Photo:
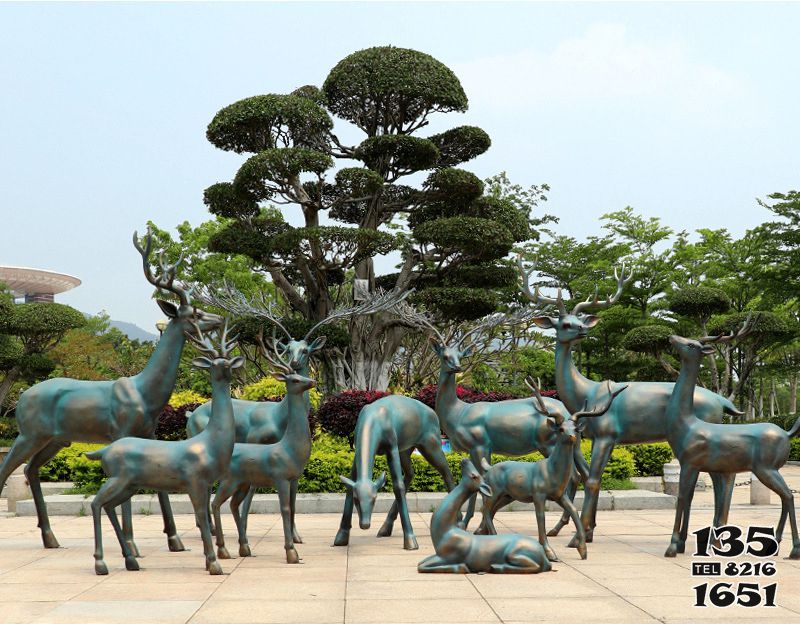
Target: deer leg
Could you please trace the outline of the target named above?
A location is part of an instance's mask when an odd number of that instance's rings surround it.
[[[418,573],[455,573],[464,574],[470,572],[465,563],[451,563],[444,560],[438,555],[431,555],[418,564]]]
[[[216,526],[214,522],[213,515],[211,508],[209,506],[208,515],[208,519],[210,528],[212,535],[216,536]],[[213,500],[212,497],[213,492],[211,487],[209,487],[209,500]]]
[[[20,434],[15,440],[8,455],[0,466],[0,494],[1,494],[7,480],[10,475],[22,464],[29,458],[48,445],[49,440],[34,440],[24,434]]]
[[[247,522],[248,516],[240,511],[240,506],[243,500],[246,502],[248,493],[255,488],[245,489],[241,487],[235,491],[231,497],[230,507],[237,529],[239,545],[239,557],[247,557],[251,556],[251,551],[247,537]]]
[[[194,511],[197,526],[200,530],[204,550],[206,570],[212,575],[219,575],[223,574],[223,570],[216,556],[213,546],[213,542],[208,521],[210,500],[209,499],[209,487],[205,484],[200,484],[190,488],[188,492]]]
[[[565,512],[572,520],[576,529],[576,535],[579,541],[577,549],[583,561],[587,558],[587,550],[584,530],[576,509],[572,501],[566,492],[559,501],[560,506],[565,510]]]
[[[220,559],[232,559],[225,545],[224,537],[224,533],[221,520],[221,514],[220,510],[221,506],[231,495],[229,483],[222,480],[219,484],[213,500],[209,508],[213,517],[215,530],[214,535],[217,548],[217,557]]]
[[[546,498],[538,496],[533,499],[535,509],[535,513],[537,524],[539,542],[544,550],[546,556],[549,561],[559,561],[557,556],[550,546],[547,539],[545,517],[545,506]]]
[[[42,540],[45,548],[58,548],[59,544],[51,529],[45,501],[41,488],[39,474],[40,468],[63,448],[70,445],[66,443],[53,441],[34,454],[25,468],[25,475],[29,484],[35,503]]]
[[[672,535],[670,543],[665,553],[665,557],[675,557],[678,552],[683,552],[681,544],[681,537],[684,526],[688,527],[689,511],[692,499],[692,493],[698,477],[698,471],[688,466],[681,466],[678,498]]]
[[[353,492],[351,488],[347,488],[342,517],[340,523],[340,527],[335,537],[333,546],[344,546],[348,545],[350,532],[352,524],[352,517],[354,500],[353,499]],[[351,468],[350,479],[355,481],[357,477],[355,458]]]
[[[407,492],[414,475],[411,459],[412,448],[400,453],[400,459],[403,475],[405,490]],[[398,514],[398,504],[396,499],[392,505],[383,524],[380,528],[377,534],[378,537],[387,537],[391,536],[393,530],[393,526]]]
[[[107,505],[105,510],[114,530],[120,545],[125,563],[126,569],[130,571],[138,571],[139,567],[136,556],[129,543],[117,516],[113,506]]]
[[[296,500],[299,482],[297,479],[291,482],[291,508],[293,539],[294,544],[302,544],[303,540],[297,529],[296,522]],[[252,495],[248,494],[248,495],[252,500]],[[251,491],[255,492],[255,488]],[[249,510],[249,504],[248,506],[248,512]]]
[[[171,552],[178,552],[186,550],[181,540],[177,533],[177,529],[175,524],[168,493],[159,491],[158,494],[159,503],[161,508],[164,525],[164,532],[168,538],[168,547]],[[206,501],[210,501],[210,487],[205,496]],[[208,506],[206,506],[205,515],[208,522],[209,516]]]
[[[564,526],[570,522],[570,514],[565,510],[560,518],[554,526],[554,527],[547,532],[547,536],[558,536],[559,533]],[[569,500],[573,500],[577,487],[577,477],[571,480],[566,489],[565,493]]]
[[[494,518],[497,512],[505,506],[511,503],[514,499],[506,494],[497,493],[483,501],[482,516],[482,523],[474,533],[476,535],[496,535],[497,531],[494,522]]]
[[[614,440],[610,438],[597,438],[592,441],[591,461],[589,468],[589,473],[584,483],[584,502],[581,515],[581,520],[584,528],[586,543],[593,542],[593,531],[595,524],[602,475],[614,447]],[[569,543],[569,547],[577,547],[578,541],[576,534]]]
[[[429,439],[422,445],[417,447],[423,457],[429,464],[433,466],[442,477],[448,492],[452,491],[455,487],[455,483],[446,457],[442,449],[440,436],[437,434]],[[458,517],[458,521],[462,522],[462,516],[459,511]]]
[[[485,451],[483,447],[476,446],[469,450],[470,458],[477,470],[483,475],[481,460],[485,458],[491,464],[491,450]],[[456,525],[460,528],[466,529],[475,512],[477,497],[477,491],[470,496],[468,501],[467,508],[463,521]]]
[[[788,558],[791,559],[800,559],[800,539],[798,536],[798,531],[793,494],[780,473],[777,469],[761,469],[754,471],[756,475],[762,483],[774,491],[781,499],[782,506],[781,519],[779,522],[779,528],[776,532],[776,537],[781,534],[785,523],[786,515],[789,519],[792,533],[792,538],[793,546]]]
[[[276,481],[276,489],[277,487],[284,534],[284,545],[287,563],[294,564],[300,563],[300,559],[292,539],[291,508],[291,487],[289,481],[286,480]]]
[[[401,523],[404,535],[404,549],[409,550],[415,550],[419,548],[418,543],[414,534],[407,505],[405,494],[405,486],[403,477],[401,460],[399,452],[395,444],[387,454],[388,462],[392,479],[392,484],[396,502],[398,506]]]
[[[92,501],[91,506],[93,518],[95,549],[94,555],[95,563],[95,571],[97,575],[108,575],[108,569],[104,560],[104,553],[102,539],[101,514],[104,507],[111,504],[113,500],[121,495],[126,494],[126,485],[117,477],[110,477],[100,488]],[[122,544],[124,541],[123,539],[120,547],[125,548]]]
[[[122,529],[124,538],[135,557],[140,557],[140,553],[134,540],[132,518],[132,504],[130,498],[121,503],[122,521]]]

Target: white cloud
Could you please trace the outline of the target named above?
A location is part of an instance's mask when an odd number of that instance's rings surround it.
[[[706,112],[715,114],[733,104],[739,117],[743,106],[750,108],[756,95],[743,77],[694,58],[685,45],[677,41],[636,41],[621,24],[596,24],[589,27],[582,35],[565,40],[549,51],[527,48],[511,54],[488,57],[453,65],[454,72],[461,78],[470,100],[478,106],[519,109],[538,103],[562,104],[572,102],[585,106],[587,102],[614,104],[621,101],[627,104],[646,103],[674,109],[676,113],[691,114]]]

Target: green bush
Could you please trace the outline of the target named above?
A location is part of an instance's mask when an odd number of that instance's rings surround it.
[[[269,399],[282,398],[286,392],[285,384],[270,376],[266,376],[255,382],[244,386],[240,398],[244,400],[248,400],[255,401]],[[311,405],[314,410],[318,409],[323,397],[317,388],[312,388],[309,392],[309,398]]]
[[[800,461],[800,438],[793,437],[790,441],[790,451],[789,460],[794,461]]]
[[[0,439],[12,440],[18,436],[18,430],[15,419],[4,418],[0,418]]]
[[[79,443],[74,443],[68,447],[62,449],[48,462],[40,469],[40,477],[42,481],[53,482],[76,481],[76,475],[84,472],[83,464],[91,464],[102,475],[102,469],[99,462],[86,459],[83,454],[102,447],[104,445]],[[81,469],[77,468],[81,464]]]
[[[203,404],[209,400],[209,398],[193,390],[183,390],[172,394],[168,402],[168,405],[174,408],[179,408],[188,404]]]
[[[602,478],[604,483],[600,486],[604,489],[610,489],[605,486],[605,481],[609,479],[620,481],[629,479],[635,475],[636,465],[635,467],[634,457],[629,450],[623,447],[616,447],[612,452],[611,456],[604,470]],[[581,449],[588,463],[591,458],[591,441],[587,440],[582,440]]]
[[[659,476],[663,475],[663,465],[674,458],[671,448],[668,443],[664,442],[659,443],[632,445],[623,447],[632,454],[635,464],[635,471],[636,476]]]

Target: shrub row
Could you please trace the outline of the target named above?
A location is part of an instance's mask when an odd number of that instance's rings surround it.
[[[635,465],[635,476],[659,476],[663,475],[663,465],[671,461],[674,457],[671,448],[667,442],[635,445],[629,445],[624,447],[632,454]]]

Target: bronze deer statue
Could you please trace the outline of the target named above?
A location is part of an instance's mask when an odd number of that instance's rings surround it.
[[[374,481],[372,477],[376,454],[382,453],[386,455],[390,471],[395,500],[378,534],[379,538],[392,535],[393,527],[399,511],[404,537],[404,549],[409,550],[419,549],[410,519],[405,494],[413,478],[411,455],[415,448],[440,473],[449,491],[453,489],[454,483],[447,461],[441,447],[441,429],[436,413],[422,402],[402,395],[389,395],[363,407],[358,416],[355,433],[355,453],[350,476],[339,478],[348,487],[340,526],[334,541],[334,546],[348,545],[354,504],[358,509],[360,529],[370,528],[372,513],[377,494],[386,482],[385,472]]]
[[[95,571],[99,576],[109,573],[104,560],[101,524],[101,511],[105,510],[118,537],[128,570],[139,570],[133,551],[123,534],[113,508],[128,499],[140,488],[149,488],[161,491],[180,491],[188,493],[194,509],[196,524],[200,530],[204,549],[206,568],[211,575],[222,575],[222,569],[215,556],[208,519],[209,489],[228,469],[234,446],[234,428],[230,389],[234,370],[245,364],[242,356],[231,357],[236,339],[229,339],[226,324],[220,333],[218,350],[196,325],[196,333],[188,335],[203,355],[193,360],[194,366],[210,371],[213,396],[215,400],[210,422],[204,431],[189,439],[178,441],[151,440],[132,437],[122,438],[103,448],[86,454],[89,459],[100,460],[108,479],[99,490],[91,504],[94,524],[95,544]]]
[[[220,507],[226,500],[231,499],[231,509],[238,531],[240,556],[250,556],[251,552],[247,538],[247,515],[238,513],[242,502],[255,487],[273,487],[277,489],[284,532],[287,564],[300,563],[293,536],[295,521],[295,510],[292,496],[311,454],[311,437],[305,395],[315,385],[315,381],[294,372],[286,361],[272,360],[272,364],[282,371],[274,374],[276,379],[285,382],[287,391],[288,420],[286,429],[279,441],[271,444],[236,443],[233,449],[233,454],[227,472],[222,476],[211,507],[216,525],[216,541],[219,559],[229,559],[230,555],[225,546],[220,514]]]
[[[664,414],[675,384],[666,382],[627,382],[628,389],[603,416],[588,421],[583,435],[592,440],[591,460],[585,486],[585,496],[581,516],[587,542],[592,542],[601,477],[615,445],[647,443],[667,440],[667,432]],[[554,329],[556,334],[555,377],[559,397],[569,411],[576,411],[587,401],[594,402],[603,385],[582,375],[574,363],[571,351],[601,319],[585,313],[589,310],[606,308],[617,302],[625,286],[632,278],[632,273],[625,276],[625,266],[620,273],[615,270],[618,290],[611,296],[601,300],[596,293],[585,301],[578,302],[569,313],[559,291],[555,298],[544,296],[537,287],[532,290],[529,284],[530,277],[535,269],[526,270],[519,256],[518,266],[523,294],[537,306],[556,306],[558,313],[556,317],[538,316],[532,320],[542,329]],[[719,423],[725,414],[742,415],[728,399],[703,388],[694,388],[695,415],[702,420]],[[731,475],[712,473],[715,499],[714,525],[724,524],[727,520],[734,480]],[[549,533],[555,535],[562,524]],[[577,545],[577,539],[573,539],[571,546]]]
[[[558,560],[547,539],[545,524],[545,502],[550,499],[560,505],[573,521],[576,528],[578,543],[577,549],[582,559],[587,559],[587,550],[584,531],[576,510],[567,493],[568,487],[574,481],[575,466],[574,457],[576,449],[580,452],[580,433],[586,421],[580,419],[599,417],[607,411],[617,395],[624,391],[627,385],[612,391],[611,383],[607,381],[607,400],[590,411],[586,403],[582,410],[576,412],[566,419],[559,413],[549,414],[548,419],[556,434],[556,443],[549,457],[536,462],[507,461],[491,466],[484,462],[484,478],[492,491],[492,496],[484,500],[482,532],[488,534],[496,534],[493,517],[504,506],[514,501],[534,503],[540,542],[550,562]],[[526,380],[544,413],[548,413],[538,388],[531,380]]]
[[[750,317],[737,334],[706,336],[694,341],[673,334],[669,340],[678,353],[681,361],[680,373],[666,408],[667,439],[681,466],[678,501],[671,541],[665,553],[665,557],[674,557],[685,550],[692,499],[699,471],[735,476],[737,472],[750,471],[766,486],[775,492],[781,498],[782,508],[775,535],[780,543],[787,517],[790,521],[793,545],[789,559],[800,559],[800,547],[793,495],[779,471],[789,458],[790,439],[800,431],[800,417],[788,432],[772,423],[733,424],[724,425],[700,420],[696,414],[694,390],[703,356],[715,353],[714,345],[743,338],[753,330]]]
[[[160,274],[154,277],[149,262],[152,246],[152,237],[149,230],[142,243],[134,232],[133,243],[142,258],[145,278],[160,291],[171,292],[179,299],[178,305],[162,300],[156,302],[170,320],[144,370],[137,375],[112,381],[84,381],[62,378],[49,379],[37,384],[22,394],[16,407],[16,417],[20,433],[0,469],[0,490],[9,476],[19,465],[28,460],[25,472],[31,487],[43,543],[46,548],[58,548],[58,543],[51,528],[39,480],[39,469],[61,449],[75,442],[105,443],[128,436],[153,438],[160,413],[167,404],[175,383],[186,332],[195,321],[203,332],[217,327],[222,323],[221,317],[198,309],[192,305],[190,293],[174,282],[181,259],[171,265],[160,262]],[[164,493],[158,494],[170,551],[181,551],[183,547],[175,527],[168,496]],[[130,503],[123,504],[123,521],[126,537],[133,551],[138,552],[133,540]]]
[[[431,573],[536,573],[550,571],[551,565],[540,543],[531,537],[517,534],[499,535],[474,535],[459,527],[458,519],[461,507],[467,499],[480,492],[485,497],[492,497],[492,491],[470,460],[465,458],[461,461],[462,477],[459,485],[447,495],[431,519],[431,536],[436,552],[418,564],[418,573]]]

